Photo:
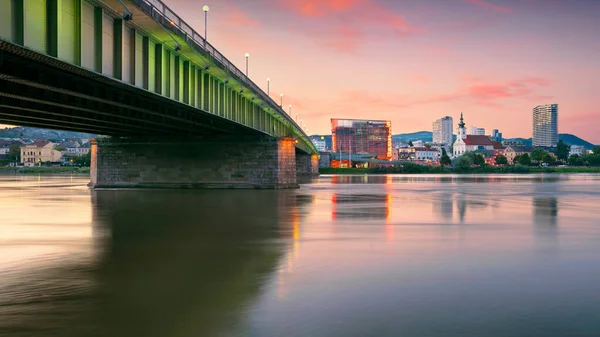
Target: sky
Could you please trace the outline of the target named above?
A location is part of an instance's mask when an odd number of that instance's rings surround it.
[[[249,77],[266,91],[267,77],[271,79],[270,94],[278,102],[280,93],[284,94],[284,108],[292,104],[292,116],[299,114],[310,134],[330,133],[330,118],[391,119],[393,133],[405,133],[431,129],[433,120],[452,115],[457,125],[460,112],[464,113],[467,128],[474,126],[500,130],[507,137],[532,137],[532,110],[536,105],[559,103],[559,133],[571,133],[600,145],[600,19],[600,0],[199,0],[163,0],[201,35],[204,30],[203,5],[208,5],[208,41],[241,69],[245,68],[245,53],[249,53]]]
[[[200,33],[204,31],[203,4],[208,5],[208,40],[241,69],[245,68],[244,53],[249,53],[249,77],[266,90],[267,77],[271,79],[271,95],[278,101],[280,92],[284,94],[284,108],[292,103],[292,116],[298,113],[311,134],[330,133],[330,118],[390,119],[394,134],[431,129],[433,120],[449,115],[457,121],[463,111],[467,126],[485,127],[488,132],[497,127],[507,137],[532,137],[532,110],[536,105],[559,103],[559,132],[574,134],[600,145],[600,19],[600,0],[261,0],[164,0],[171,8]]]

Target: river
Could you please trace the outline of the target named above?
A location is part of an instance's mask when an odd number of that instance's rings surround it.
[[[448,336],[509,337],[600,336],[600,174],[574,174],[568,175],[408,176],[322,176],[294,190],[126,190],[89,191],[86,177],[77,176],[0,176],[0,336],[142,336],[147,337],[218,336],[378,336],[443,337]]]

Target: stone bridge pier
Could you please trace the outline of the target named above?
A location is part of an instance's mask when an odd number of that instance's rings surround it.
[[[90,186],[97,189],[108,188],[257,188],[271,189],[298,188],[297,175],[313,175],[318,173],[318,157],[305,154],[297,154],[294,138],[275,138],[268,136],[211,136],[203,139],[185,140],[169,140],[123,139],[115,138],[92,140],[91,153],[91,177]]]

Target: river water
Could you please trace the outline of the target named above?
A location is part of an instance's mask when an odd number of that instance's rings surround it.
[[[390,336],[433,337],[452,336],[505,337],[600,336],[600,175],[461,176],[322,176],[296,190],[151,190],[89,191],[86,178],[63,176],[0,176],[0,336],[172,336]]]

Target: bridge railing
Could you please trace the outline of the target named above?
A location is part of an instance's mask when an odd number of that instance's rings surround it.
[[[253,91],[265,102],[273,108],[299,131],[300,135],[304,138],[311,150],[314,146],[302,129],[291,116],[290,116],[268,95],[213,46],[192,28],[167,6],[161,0],[131,0],[143,10],[148,13],[162,25],[168,28],[180,37],[185,40],[187,44],[199,51],[220,64],[224,69]]]

